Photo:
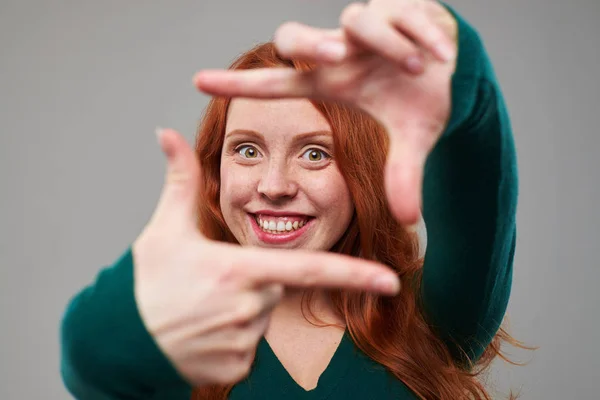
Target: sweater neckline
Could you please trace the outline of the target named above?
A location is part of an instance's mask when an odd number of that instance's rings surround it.
[[[326,399],[335,389],[343,378],[347,375],[351,360],[355,355],[354,345],[346,329],[340,342],[327,366],[318,379],[317,386],[310,390],[305,390],[296,382],[285,368],[263,336],[258,347],[258,353],[263,360],[262,365],[272,365],[271,375],[274,381],[280,383],[281,387],[280,391],[282,396],[292,396],[293,398],[314,400],[319,399]]]

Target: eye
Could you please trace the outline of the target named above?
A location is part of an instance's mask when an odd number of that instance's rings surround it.
[[[257,149],[253,146],[249,145],[244,145],[239,147],[236,151],[245,158],[249,159],[253,159],[258,157],[259,153]]]
[[[308,161],[315,162],[321,161],[330,157],[325,151],[315,148],[310,148],[312,149],[308,149],[303,155],[303,158],[307,159]]]

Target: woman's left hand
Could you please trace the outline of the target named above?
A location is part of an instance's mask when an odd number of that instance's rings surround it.
[[[386,128],[390,138],[390,150],[386,164],[385,181],[388,202],[392,212],[401,223],[414,224],[420,215],[423,172],[426,158],[445,128],[451,109],[451,78],[454,71],[457,48],[457,23],[451,13],[438,2],[431,0],[371,0],[368,4],[352,3],[344,10],[340,18],[340,28],[333,30],[319,29],[291,22],[282,25],[275,34],[275,45],[281,57],[301,59],[313,62],[317,65],[315,71],[303,72],[287,68],[272,68],[249,70],[224,70],[200,71],[193,80],[199,89],[212,95],[264,98],[304,97],[349,103],[366,111]]]

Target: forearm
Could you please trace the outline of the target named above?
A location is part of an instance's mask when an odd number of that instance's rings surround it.
[[[61,373],[66,386],[72,394],[79,398],[92,399],[113,398],[140,399],[145,398],[157,388],[178,384],[181,379],[165,357],[161,353],[146,330],[138,313],[133,290],[133,259],[129,249],[112,267],[104,269],[93,284],[83,290],[72,299],[65,313],[61,327]]]
[[[455,357],[462,358],[463,350],[472,361],[479,357],[496,332],[504,315],[510,293],[516,229],[515,223],[518,187],[516,154],[507,110],[483,45],[476,34],[463,20],[459,25],[460,40],[458,66],[452,82],[453,110],[447,129],[428,159],[424,181],[423,214],[427,229],[427,250],[423,272],[422,292],[426,315],[430,322],[448,344]]]

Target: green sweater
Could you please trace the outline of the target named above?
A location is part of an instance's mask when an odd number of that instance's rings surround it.
[[[422,296],[428,321],[445,341],[459,364],[462,354],[467,354],[472,361],[478,358],[499,328],[509,300],[516,230],[515,223],[518,186],[516,155],[508,114],[489,59],[478,33],[450,8],[459,22],[459,51],[456,71],[452,80],[452,113],[447,129],[428,159],[425,172],[423,214],[427,226],[428,242],[423,273]],[[77,399],[99,400],[104,399],[188,400],[192,389],[179,375],[145,329],[137,310],[133,289],[133,259],[129,248],[115,264],[101,271],[96,280],[73,298],[67,308],[61,325],[61,373],[66,386]],[[259,344],[255,363],[249,377],[234,387],[229,399],[378,399],[416,399],[406,386],[358,350],[346,334],[315,389],[308,392],[297,385],[282,366],[264,339]]]

